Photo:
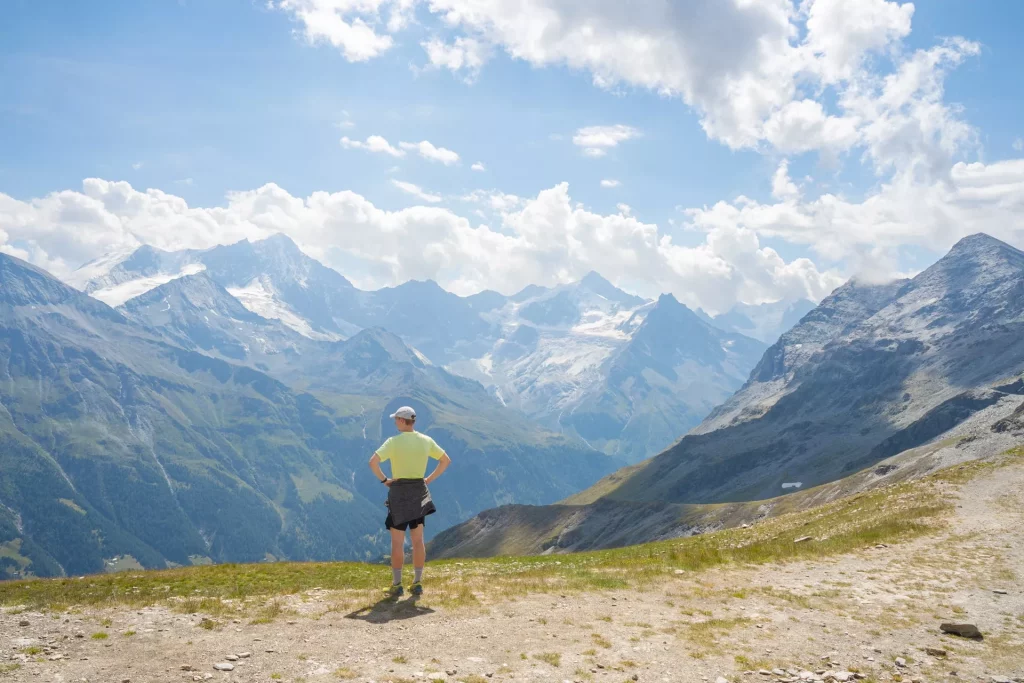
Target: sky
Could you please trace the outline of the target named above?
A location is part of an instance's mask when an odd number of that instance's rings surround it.
[[[458,294],[563,283],[595,270],[623,288],[648,296],[670,291],[686,304],[719,313],[735,304],[823,297],[850,276],[879,280],[919,272],[965,235],[983,231],[1024,248],[1024,48],[1015,29],[1024,24],[1024,2],[936,0],[918,5],[882,0],[641,0],[175,0],[83,2],[6,0],[0,12],[0,249],[65,277],[86,261],[146,244],[165,249],[202,248],[284,232],[317,258],[366,289],[431,278]]]

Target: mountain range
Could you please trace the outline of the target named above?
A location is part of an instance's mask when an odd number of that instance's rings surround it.
[[[690,506],[763,500],[839,480],[897,457],[896,463],[878,468],[878,477],[906,464],[911,453],[931,453],[936,448],[1000,448],[1007,437],[1024,436],[1024,252],[981,233],[962,240],[943,258],[914,278],[880,285],[852,280],[836,290],[766,351],[745,384],[684,438],[655,457],[622,469],[558,505],[536,508],[513,506],[492,510],[442,534],[434,541],[433,552],[445,555],[489,554],[510,547],[503,539],[524,537],[523,527],[534,530],[515,549],[554,552],[592,548],[695,532]]]
[[[302,340],[341,341],[365,329],[383,328],[400,337],[425,362],[480,383],[500,402],[541,427],[630,464],[664,450],[740,386],[766,346],[731,329],[727,322],[783,318],[777,313],[803,304],[769,304],[746,308],[721,324],[699,312],[692,312],[669,295],[652,302],[624,292],[593,271],[578,282],[550,288],[531,286],[510,297],[490,291],[459,298],[431,281],[414,281],[375,291],[359,290],[340,274],[307,256],[288,237],[277,235],[258,242],[244,241],[203,251],[164,252],[148,247],[85,264],[67,282],[107,303],[127,309],[136,321],[165,331],[176,344],[190,338],[205,353],[215,338],[222,340],[215,352],[232,362],[253,363],[265,371],[280,365],[268,359],[285,351],[301,354]],[[228,328],[195,317],[204,307],[197,306],[186,323],[173,320],[174,312],[157,311],[165,291],[174,300],[176,283],[198,283],[204,277],[207,287],[218,286],[222,320],[230,320]],[[659,358],[651,353],[657,336]],[[255,315],[246,318],[239,305]]]

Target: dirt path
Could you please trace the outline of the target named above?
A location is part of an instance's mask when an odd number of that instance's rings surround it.
[[[830,673],[850,672],[872,681],[1024,680],[1024,466],[1016,465],[985,474],[964,486],[958,511],[948,531],[902,545],[871,549],[836,558],[748,569],[730,568],[671,577],[659,588],[642,592],[606,592],[583,595],[538,594],[510,601],[479,588],[484,605],[444,609],[405,600],[358,609],[357,603],[323,590],[287,599],[285,615],[268,624],[230,623],[215,631],[202,629],[199,617],[157,607],[134,611],[87,611],[64,614],[0,614],[0,681],[172,682],[319,681],[560,681],[741,681],[827,679]],[[942,621],[974,622],[986,636],[981,643],[940,634]],[[239,655],[230,673],[213,670],[230,655]],[[945,657],[926,654],[926,647],[946,650]]]

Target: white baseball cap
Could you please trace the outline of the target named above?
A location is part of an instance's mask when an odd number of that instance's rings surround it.
[[[396,412],[390,415],[392,419],[396,418],[400,418],[404,419],[409,420],[415,419],[416,415],[414,409],[408,406],[404,406],[399,408]]]

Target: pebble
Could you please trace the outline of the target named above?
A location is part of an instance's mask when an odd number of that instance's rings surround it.
[[[993,589],[993,593],[1001,595],[1005,595],[1008,594],[1008,591],[1003,589]]]
[[[947,651],[941,648],[927,647],[925,651],[928,655],[936,657],[944,657],[947,655]]]
[[[812,540],[812,537],[808,536],[804,536],[806,537],[801,537],[796,539],[793,543],[801,543]]]
[[[242,653],[238,653],[238,657],[243,659],[251,657],[251,653],[249,652],[240,652]]]
[[[239,656],[232,654],[230,655],[225,656],[225,660],[229,662],[235,662],[239,660]]]
[[[906,667],[907,664],[905,658],[901,657],[899,657],[895,659],[895,665],[898,667],[902,668]]]
[[[213,669],[220,671],[234,671],[235,665],[228,662],[221,662],[214,664]]]
[[[715,683],[729,683],[728,679],[725,678],[721,676],[719,676],[718,678],[717,676]]]

